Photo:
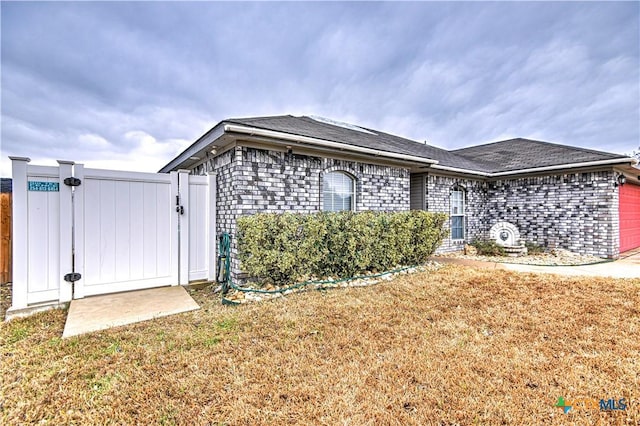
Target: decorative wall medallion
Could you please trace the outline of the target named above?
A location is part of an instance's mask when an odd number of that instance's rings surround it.
[[[502,246],[517,246],[520,239],[520,234],[518,229],[513,223],[502,221],[497,223],[490,229],[489,234],[489,239],[493,241]]]

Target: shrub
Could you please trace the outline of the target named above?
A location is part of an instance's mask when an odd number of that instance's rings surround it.
[[[541,254],[545,252],[545,248],[543,246],[530,242],[525,242],[525,246],[527,249],[527,253],[530,255]]]
[[[481,240],[476,240],[470,244],[477,249],[478,255],[495,256],[505,256],[506,254],[504,248],[496,243],[495,241]]]
[[[423,263],[434,252],[448,232],[444,227],[447,218],[446,214],[421,211],[391,212],[349,212],[322,212],[310,214],[284,213],[280,214],[268,213],[245,216],[238,219],[239,256],[242,269],[252,276],[261,278],[263,282],[282,284],[304,280],[311,276],[324,277],[348,277],[372,270],[385,271],[400,265],[411,265]]]

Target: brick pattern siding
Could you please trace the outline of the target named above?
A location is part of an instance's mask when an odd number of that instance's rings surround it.
[[[450,192],[456,185],[465,191],[465,241],[446,239],[437,252],[462,250],[464,242],[487,238],[490,227],[499,221],[511,222],[517,226],[523,239],[550,248],[564,248],[578,253],[606,257],[617,257],[619,248],[618,191],[613,184],[615,176],[613,170],[498,180],[490,182],[432,174],[425,175],[425,203],[428,211],[450,213]],[[208,161],[192,169],[194,174],[217,173],[217,234],[228,231],[233,236],[232,255],[232,275],[235,280],[240,272],[235,234],[236,221],[239,216],[264,212],[314,212],[322,210],[322,175],[334,171],[344,171],[356,178],[356,210],[399,211],[408,210],[410,205],[410,182],[408,169],[327,158],[292,154],[246,147],[237,147]]]
[[[617,257],[619,248],[618,199],[618,192],[614,184],[614,171],[602,171],[600,172],[577,173],[503,180],[489,183],[487,213],[488,227],[501,220],[515,224],[526,241],[552,248],[563,248],[574,252],[602,257]]]
[[[234,178],[239,158],[241,157],[242,153],[240,148],[235,148],[216,157],[211,158],[196,167],[192,170],[192,174],[199,175],[205,175],[212,172],[216,173],[216,209],[217,213],[216,222],[216,237],[224,232],[228,232],[232,237],[231,251],[232,263],[232,272],[237,265],[237,245],[235,237],[235,230],[237,214],[237,201],[235,195],[235,188],[236,184]],[[234,273],[231,278],[235,278]]]
[[[285,211],[304,212],[318,211],[320,199],[320,182],[319,171],[322,166],[322,161],[319,157],[303,156],[281,152],[261,150],[250,148],[242,148],[242,164],[237,167],[235,177],[237,185],[236,197],[238,206],[238,214],[242,215],[253,214],[261,212],[281,212]]]
[[[450,194],[454,187],[463,188],[465,195],[465,240],[453,240],[449,237],[444,240],[442,244],[436,252],[441,253],[462,250],[465,243],[477,239],[484,239],[488,232],[486,220],[487,190],[487,184],[481,181],[428,174],[426,178],[425,193],[427,211],[450,213]],[[450,219],[448,225],[450,230]]]
[[[489,228],[500,221],[510,222],[518,227],[523,240],[550,248],[563,248],[578,253],[610,258],[619,255],[618,192],[614,184],[614,171],[596,172],[563,174],[502,180],[487,182],[428,174],[426,180],[426,204],[429,211],[450,213],[449,193],[456,184],[466,190],[466,226],[465,241],[470,242],[476,239],[487,239]],[[464,241],[453,241],[448,237],[437,252],[457,251],[463,248]]]
[[[239,216],[265,212],[280,212],[289,211],[305,213],[316,212],[322,210],[322,177],[324,173],[335,171],[347,172],[356,179],[356,210],[400,211],[409,209],[409,169],[377,165],[336,159],[302,155],[244,147],[237,147],[231,151],[209,160],[193,169],[192,174],[217,173],[217,202],[218,216],[217,233],[228,232],[235,237],[236,220]],[[232,239],[232,276],[235,280],[240,271],[240,266],[237,257],[236,237]]]

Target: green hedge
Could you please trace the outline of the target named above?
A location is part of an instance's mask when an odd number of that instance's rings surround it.
[[[477,249],[477,254],[481,255],[492,256],[505,256],[506,254],[505,249],[494,241],[484,240],[476,240],[470,244]]]
[[[238,219],[239,256],[242,270],[266,283],[285,284],[307,279],[311,276],[322,277],[350,277],[370,270],[386,271],[400,265],[412,265],[424,263],[447,235],[444,225],[447,219],[446,214],[421,211],[391,212],[368,212],[322,212],[310,214],[283,213],[279,214],[268,213],[242,217]]]

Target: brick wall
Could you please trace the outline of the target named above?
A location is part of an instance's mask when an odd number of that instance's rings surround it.
[[[357,172],[359,188],[358,195],[357,209],[361,211],[367,210],[384,211],[398,211],[409,210],[410,196],[410,186],[409,173],[408,169],[387,167],[358,163],[353,166]]]
[[[235,237],[235,229],[237,214],[237,201],[235,197],[235,189],[236,183],[234,178],[239,158],[241,158],[242,153],[240,148],[235,148],[216,157],[212,157],[192,170],[192,174],[199,175],[204,175],[212,172],[216,172],[216,209],[217,213],[216,222],[216,237],[225,232],[229,233],[232,237],[231,253],[232,261],[232,271],[237,270],[237,243]],[[232,278],[235,278],[236,274],[232,274]]]
[[[543,246],[564,248],[574,252],[602,257],[617,257],[619,247],[618,202],[618,192],[614,184],[614,171],[603,171],[599,172],[577,173],[503,180],[489,183],[487,213],[488,227],[503,219],[518,226],[523,239]]]
[[[322,207],[322,175],[334,171],[343,171],[352,175],[356,180],[356,210],[400,211],[409,209],[409,169],[377,165],[336,159],[302,155],[244,147],[237,147],[231,151],[209,160],[193,169],[193,174],[217,173],[217,200],[218,218],[217,233],[230,232],[235,238],[235,229],[237,217],[262,212],[280,212],[289,211],[309,213],[320,211]],[[240,270],[237,254],[236,239],[233,237],[232,254],[232,273],[235,280]]]
[[[469,242],[478,239],[484,239],[488,233],[486,219],[487,214],[486,210],[487,200],[487,184],[478,180],[466,179],[430,174],[426,176],[426,205],[427,211],[436,212],[443,212],[450,215],[450,194],[453,188],[457,186],[463,189],[465,193],[465,205],[466,209],[465,226],[465,241]],[[464,245],[464,241],[458,240],[452,240],[449,236],[443,242],[436,252],[441,253],[462,250]]]
[[[466,196],[465,242],[488,238],[488,229],[498,221],[509,221],[517,226],[523,239],[543,246],[564,248],[575,252],[603,257],[617,257],[619,248],[618,221],[618,191],[613,185],[614,171],[602,171],[500,180],[491,182],[430,174],[425,176],[426,207],[428,211],[450,213],[450,191],[455,185],[464,188]],[[239,215],[282,211],[313,212],[322,210],[322,177],[324,173],[340,170],[347,172],[356,178],[356,210],[394,211],[409,210],[410,182],[408,169],[243,147],[237,147],[194,168],[193,174],[217,173],[218,220],[217,233],[229,232],[234,236],[232,249],[234,278],[240,272],[235,235],[236,220]],[[437,252],[462,250],[464,242],[447,238]]]
[[[229,232],[235,226],[236,200],[234,196],[234,183],[233,178],[236,165],[236,159],[239,154],[235,150],[231,150],[214,158],[209,159],[204,163],[196,167],[192,170],[192,174],[199,175],[205,175],[210,172],[216,172],[217,225],[216,233]]]
[[[516,225],[525,241],[551,248],[563,248],[574,252],[602,257],[617,257],[619,247],[618,192],[614,185],[614,171],[601,171],[510,179],[488,182],[441,176],[430,174],[426,177],[426,204],[429,211],[450,213],[449,194],[454,185],[459,185],[466,190],[466,242],[488,238],[488,230],[498,221],[507,221]],[[447,238],[437,252],[461,250],[464,243]]]
[[[238,214],[254,214],[260,212],[278,211],[313,212],[322,210],[322,177],[324,173],[339,171],[347,172],[356,179],[356,210],[407,210],[409,202],[409,173],[407,169],[375,165],[349,161],[248,148],[242,148],[242,164],[236,169]]]
[[[285,211],[306,212],[318,211],[320,203],[320,179],[319,172],[322,166],[322,158],[249,148],[242,148],[242,161],[236,170],[236,197],[238,208],[237,213],[241,215],[253,214],[261,212],[281,212]]]

